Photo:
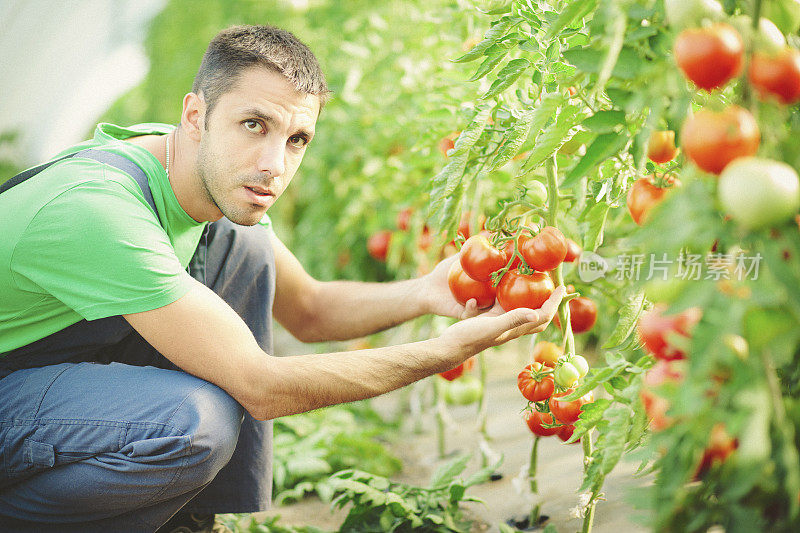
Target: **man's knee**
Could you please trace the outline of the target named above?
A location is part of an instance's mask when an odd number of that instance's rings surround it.
[[[215,385],[208,383],[192,392],[175,412],[172,423],[190,438],[190,447],[188,467],[193,471],[193,477],[202,483],[210,482],[231,458],[237,445],[244,409],[231,396]]]

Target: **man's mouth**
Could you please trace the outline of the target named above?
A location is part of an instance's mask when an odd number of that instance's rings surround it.
[[[261,196],[275,196],[275,194],[268,189],[262,187],[254,186],[246,186],[246,188],[253,192],[255,194]]]

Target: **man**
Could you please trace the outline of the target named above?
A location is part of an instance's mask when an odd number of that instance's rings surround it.
[[[0,294],[0,446],[6,468],[0,474],[0,529],[7,531],[155,531],[180,510],[167,528],[193,513],[255,512],[268,507],[270,488],[270,419],[378,395],[455,366],[484,349],[547,327],[564,293],[561,287],[540,310],[519,309],[505,314],[497,307],[478,317],[474,300],[462,307],[451,298],[445,279],[452,257],[420,279],[391,283],[320,282],[312,278],[261,219],[289,184],[302,159],[328,91],[317,61],[308,49],[288,32],[265,26],[239,26],[221,32],[208,47],[191,92],[184,97],[180,125],[98,126],[94,139],[66,151],[76,154],[35,173],[10,180],[0,195]],[[428,313],[464,319],[436,338],[398,346],[333,354],[271,357],[271,314],[301,341],[353,339]]]

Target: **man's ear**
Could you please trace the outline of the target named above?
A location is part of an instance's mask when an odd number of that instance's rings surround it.
[[[190,93],[186,94],[183,100],[183,106],[181,118],[181,124],[183,131],[185,131],[191,139],[199,143],[205,126],[206,102],[201,94]]]

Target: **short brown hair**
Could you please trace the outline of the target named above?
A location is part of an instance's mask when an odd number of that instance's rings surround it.
[[[290,32],[276,27],[264,25],[239,25],[230,27],[217,34],[208,46],[193,84],[192,91],[197,94],[202,93],[207,106],[206,115],[208,116],[219,98],[235,85],[242,71],[252,66],[259,65],[282,74],[301,92],[318,96],[320,100],[320,109],[324,106],[330,95],[322,70],[316,58],[308,47],[300,41]]]

